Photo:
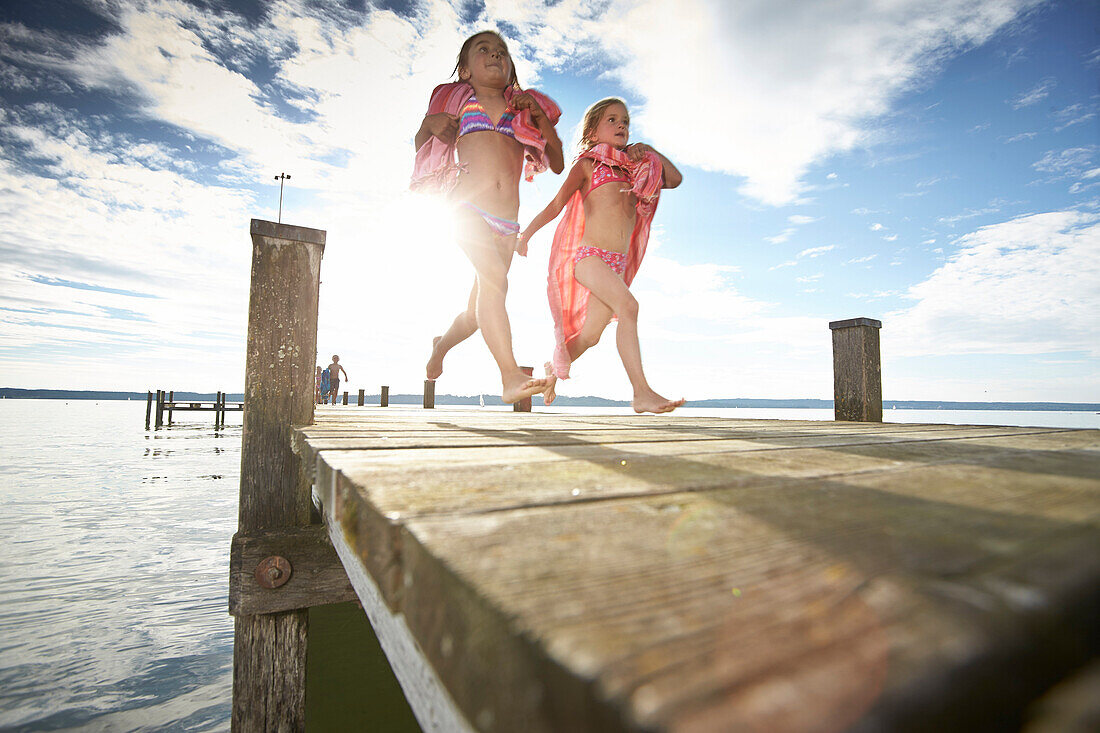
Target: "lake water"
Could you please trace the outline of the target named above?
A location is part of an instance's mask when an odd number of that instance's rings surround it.
[[[77,729],[95,731],[213,731],[228,730],[232,690],[233,622],[227,611],[228,559],[231,538],[236,529],[240,455],[241,413],[227,413],[228,427],[215,433],[212,413],[183,413],[171,429],[144,431],[144,401],[0,400],[0,729],[18,731]],[[886,421],[1100,428],[1100,415],[1088,412],[889,410]],[[831,410],[687,408],[676,414],[777,419],[832,419]],[[632,414],[628,408],[564,408],[553,411],[578,414]]]

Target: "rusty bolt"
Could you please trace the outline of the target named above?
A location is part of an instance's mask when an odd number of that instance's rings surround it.
[[[280,556],[269,556],[260,562],[255,569],[254,576],[260,586],[267,589],[274,589],[282,586],[289,580],[292,574],[292,567],[288,560]]]

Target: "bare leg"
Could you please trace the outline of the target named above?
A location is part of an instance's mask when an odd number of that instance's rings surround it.
[[[528,377],[519,368],[513,355],[510,325],[506,309],[507,275],[514,249],[514,240],[492,235],[484,223],[479,219],[466,227],[470,235],[463,237],[460,244],[477,271],[477,323],[484,339],[500,370],[502,383],[502,402],[511,403],[543,391],[546,387],[546,379]]]
[[[580,332],[566,344],[570,362],[574,362],[587,350],[598,343],[603,332],[610,321],[613,314],[610,308],[596,297],[590,296],[588,300],[586,316]],[[547,388],[543,393],[544,404],[549,405],[556,399],[556,384],[557,378],[553,371],[552,362],[546,362],[545,367],[547,382]]]
[[[638,304],[619,275],[613,272],[603,261],[596,257],[586,257],[576,264],[575,278],[601,301],[612,309],[618,319],[616,338],[618,350],[634,392],[633,407],[636,412],[650,412],[659,413],[668,412],[683,404],[684,400],[669,400],[656,393],[647,382],[642,367],[637,330]]]
[[[426,379],[436,379],[442,374],[443,360],[448,352],[457,345],[474,334],[478,328],[476,314],[476,307],[478,286],[476,276],[469,298],[467,309],[458,315],[444,334],[433,339],[433,347],[431,356],[426,366]]]
[[[614,314],[611,308],[596,296],[590,294],[587,305],[585,320],[580,332],[576,337],[567,343],[567,348],[571,362],[575,362],[583,353],[597,344]]]

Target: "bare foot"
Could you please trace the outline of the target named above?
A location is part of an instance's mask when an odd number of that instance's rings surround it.
[[[546,379],[529,377],[517,369],[515,373],[502,379],[502,401],[506,403],[514,403],[525,398],[544,391],[546,387]]]
[[[555,386],[557,379],[552,368],[551,362],[546,362],[544,365],[546,376],[546,387],[543,393],[544,405],[551,405],[556,398]]]
[[[640,395],[636,395],[632,403],[633,409],[638,413],[650,412],[657,413],[663,413],[670,412],[686,402],[683,398],[674,401],[667,399],[652,391]]]
[[[433,345],[432,354],[426,365],[426,378],[430,380],[436,380],[442,373],[442,366],[443,356],[438,354],[438,344],[442,337],[438,336],[432,340]]]

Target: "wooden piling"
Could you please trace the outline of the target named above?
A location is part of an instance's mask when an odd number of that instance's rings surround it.
[[[841,421],[882,422],[882,399],[879,333],[881,321],[862,317],[853,319],[831,322],[833,349],[834,387],[834,420]]]
[[[173,412],[171,407],[169,406],[167,410],[168,418],[167,422],[168,426],[171,426],[173,421]],[[170,390],[168,394],[168,402],[170,406],[174,401],[174,390]]]
[[[363,406],[364,404],[365,394],[365,390],[361,388],[358,391],[358,397],[357,406]]]
[[[388,407],[389,403],[389,386],[381,386],[380,405],[382,407]]]
[[[348,406],[348,392],[344,390],[342,397],[342,404],[346,406],[347,404]]]
[[[427,379],[424,382],[423,407],[426,409],[433,409],[435,405],[435,381]]]
[[[154,427],[159,429],[163,425],[164,397],[164,391],[158,389],[156,395],[156,406],[155,423]]]
[[[323,231],[252,219],[250,230],[253,248],[248,325],[238,532],[234,539],[309,524],[312,507],[309,471],[291,449],[292,428],[312,423],[320,266],[327,233]],[[305,680],[308,609],[300,609],[278,613],[235,616],[233,727],[234,731],[303,730],[305,725]]]
[[[514,403],[513,404],[513,412],[531,412],[532,408],[532,401],[530,395]],[[528,376],[533,376],[533,367],[521,366],[520,368],[523,373]]]
[[[151,412],[153,399],[153,395],[152,391],[147,391],[147,401],[145,423],[145,428],[147,431],[150,427]]]

